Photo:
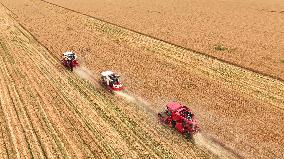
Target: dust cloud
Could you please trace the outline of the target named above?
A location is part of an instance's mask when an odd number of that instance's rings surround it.
[[[230,158],[234,159],[235,158],[244,158],[233,151],[233,150],[227,147],[224,146],[226,145],[223,145],[215,140],[214,140],[200,132],[201,133],[198,133],[193,136],[194,142],[197,146],[204,149],[209,151],[214,154],[220,158],[224,158],[225,159]]]

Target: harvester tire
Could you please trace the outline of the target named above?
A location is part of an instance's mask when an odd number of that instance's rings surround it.
[[[176,123],[177,122],[172,120],[171,123],[173,128],[175,128],[176,124]]]
[[[68,60],[67,63],[67,65],[70,71],[73,71],[72,61],[70,60]]]
[[[169,120],[165,120],[164,122],[167,126],[168,124],[169,126],[170,122]]]
[[[184,134],[186,139],[191,139],[192,137],[191,133],[187,132]]]

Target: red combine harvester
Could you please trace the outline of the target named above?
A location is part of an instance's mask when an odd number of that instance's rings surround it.
[[[109,91],[113,92],[114,91],[121,91],[123,88],[122,84],[119,79],[120,76],[116,74],[111,71],[105,71],[101,73],[101,75],[102,85],[106,87]]]
[[[185,106],[182,105],[182,104],[175,102],[171,102],[167,104],[167,110],[164,111],[158,114],[158,115],[160,119],[164,124],[172,127],[179,131],[180,133],[184,134],[187,138],[191,138],[193,135],[194,134],[200,130],[196,118],[195,120],[195,116],[190,109]]]
[[[72,71],[73,71],[73,68],[79,65],[77,59],[77,55],[76,57],[75,53],[71,52],[67,52],[63,53],[63,56],[62,63],[64,66]]]

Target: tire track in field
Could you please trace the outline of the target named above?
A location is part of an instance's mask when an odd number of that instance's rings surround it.
[[[10,77],[6,62],[4,62],[2,55],[1,58],[3,62],[2,63],[1,71],[3,76],[4,81],[3,85],[7,87],[3,89],[5,91],[4,96],[3,105],[3,110],[5,119],[7,119],[9,130],[12,140],[13,146],[15,150],[15,154],[17,158],[24,157],[20,155],[23,154],[26,156],[26,151],[24,144],[26,142],[25,138],[22,134],[20,128],[21,130],[21,126],[18,126],[20,121],[16,111],[15,113],[14,110],[14,101],[13,96],[11,90],[14,87],[12,81],[6,81],[10,79]],[[3,44],[1,40],[1,44],[3,51],[4,49],[4,54],[8,54],[7,49]],[[5,61],[11,60],[10,58],[6,58]],[[12,82],[10,85],[8,82]],[[3,53],[2,50],[1,53]]]
[[[38,134],[34,131],[36,131],[36,128],[35,130],[33,125],[32,127],[34,128],[32,128],[34,133],[35,133],[37,140],[38,142],[39,140],[39,144],[41,148],[43,151],[43,155],[46,157],[44,148],[40,145],[42,145],[42,143],[39,138],[40,138]],[[31,120],[32,121],[30,117],[31,116],[27,114],[27,117],[30,118],[25,120],[29,120],[32,124]],[[28,111],[32,111],[34,108],[33,107]],[[41,127],[40,126],[36,126],[37,129]],[[48,144],[46,143],[46,147]],[[19,123],[22,124],[22,122]],[[15,65],[14,67],[16,67]],[[45,143],[45,142],[47,141],[43,142]],[[33,146],[35,146],[34,144]]]
[[[12,104],[11,106],[16,114],[17,117],[22,131],[23,131],[23,135],[25,139],[26,143],[27,146],[22,145],[22,147],[27,147],[29,152],[29,157],[28,156],[28,154],[24,154],[25,157],[32,158],[35,157],[31,149],[32,149],[31,145],[34,145],[30,143],[34,142],[31,140],[34,139],[34,136],[30,137],[31,134],[26,130],[27,128],[30,129],[29,121],[25,113],[22,109],[23,105],[23,101],[19,93],[19,87],[17,88],[14,86],[17,85],[16,79],[21,79],[21,77],[17,76],[15,69],[19,69],[14,65],[11,65],[13,66],[6,69],[9,70],[8,77],[5,78],[12,83],[9,84],[12,84],[13,88],[14,89],[9,92],[14,94],[10,96],[11,101],[12,99]],[[7,86],[7,83],[6,84]]]
[[[243,93],[269,103],[280,109],[284,110],[284,87],[283,80],[276,77],[261,73],[261,72],[232,63],[197,51],[179,46],[144,34],[136,31],[125,28],[120,26],[97,18],[59,5],[43,0],[38,0],[49,5],[56,7],[88,17],[86,25],[95,30],[109,36],[111,38],[116,41],[123,42],[133,47],[140,47],[147,51],[150,51],[156,54],[160,55],[169,60],[173,60],[177,63],[186,66],[193,72],[197,72],[214,80],[218,80],[223,82],[229,86],[241,91]]]
[[[26,140],[31,142],[28,142],[28,147],[31,152],[32,157],[34,157],[38,158],[39,156],[33,156],[32,151],[33,147],[35,146],[38,153],[35,155],[40,155],[40,159],[41,158],[43,157],[47,158],[47,152],[45,147],[48,147],[54,144],[48,144],[48,142],[47,141],[43,142],[38,138],[40,138],[34,126],[32,121],[37,120],[37,118],[35,118],[31,119],[31,115],[27,112],[32,112],[36,108],[34,107],[27,108],[28,106],[32,104],[28,102],[32,100],[28,97],[33,97],[31,89],[26,89],[26,86],[29,86],[29,83],[24,78],[28,76],[27,75],[23,75],[20,68],[21,64],[19,60],[15,58],[13,58],[14,63],[18,65],[13,65],[13,69],[12,67],[13,72],[11,73],[14,77],[13,78],[15,82],[14,86],[15,85],[19,86],[16,91],[15,93],[18,97],[14,99],[18,99],[20,103],[18,103],[16,108],[15,106],[15,111],[18,112],[23,115],[23,119],[26,121],[22,121],[21,124],[26,124],[23,129],[25,135],[28,131],[28,137],[26,137]],[[12,39],[16,41],[15,37],[17,37],[17,36],[16,32],[12,32],[15,33],[14,38]],[[53,151],[52,153],[49,153],[49,155],[53,155]],[[25,93],[29,92],[30,96]],[[37,130],[40,126],[36,126]],[[17,47],[17,44],[12,45]],[[17,111],[16,109],[17,107],[19,109]],[[13,57],[18,57],[14,55]],[[33,141],[36,142],[32,144]],[[26,132],[25,129],[28,129]],[[51,148],[48,149],[51,150]],[[44,146],[41,145],[46,145]]]
[[[45,138],[43,142],[40,142],[40,145],[44,144],[46,148],[45,148],[48,153],[48,156],[52,157],[53,154],[57,154],[57,156],[62,156],[62,155],[66,157],[68,156],[61,141],[60,141],[59,137],[56,133],[56,131],[53,127],[54,124],[51,123],[46,115],[43,110],[44,103],[40,101],[40,98],[37,99],[33,98],[34,102],[33,104],[37,106],[36,108],[37,112],[33,111],[34,108],[31,107],[29,111],[30,113],[31,111],[34,115],[33,120],[39,121],[34,123],[38,124],[39,122],[43,129],[43,132],[39,133],[41,137],[41,138]],[[35,97],[38,95],[37,92],[29,94],[33,97]],[[26,73],[26,74],[25,78],[31,76],[27,74],[28,73],[32,72],[33,71],[25,72],[23,69],[22,71]],[[49,152],[55,148],[56,147],[59,148],[55,151],[53,152]],[[27,63],[22,63],[25,64],[21,66],[28,66],[31,64]],[[31,79],[29,85],[33,85],[32,82],[35,79]],[[50,136],[52,139],[51,143],[48,141],[47,141]],[[30,93],[31,87],[29,90],[25,90]],[[43,137],[44,135],[42,134],[46,134],[46,137]],[[58,152],[61,152],[61,154],[58,154]],[[49,147],[51,146],[51,145],[55,147]],[[19,58],[22,59],[23,59],[23,57]],[[42,148],[43,150],[45,149],[43,148]],[[40,126],[35,126],[38,127]]]
[[[6,139],[8,135],[6,131],[7,131],[7,128],[5,120],[3,117],[4,117],[3,108],[1,103],[1,99],[0,101],[0,132],[1,130],[0,137],[0,157],[3,158],[8,158],[9,154],[9,152]],[[0,82],[1,85],[3,83],[1,82]],[[0,88],[1,90],[1,86]]]
[[[11,126],[11,122],[8,117],[8,120],[7,121],[5,109],[7,105],[5,104],[10,102],[7,98],[7,88],[5,83],[3,69],[5,66],[4,62],[1,55],[3,54],[3,51],[5,54],[5,50],[4,50],[2,40],[1,42],[2,37],[1,36],[0,43],[0,60],[2,65],[0,65],[0,102],[1,110],[0,108],[1,122],[1,136],[2,140],[1,144],[2,148],[0,152],[1,152],[2,158],[7,158],[10,156],[8,155],[15,157],[15,154],[14,154],[16,150],[12,150],[15,148],[13,144],[15,143],[15,139],[13,137]],[[6,152],[6,155],[3,154],[3,152]],[[3,157],[6,156],[8,157]]]
[[[11,138],[11,133],[9,131],[9,122],[5,117],[4,107],[4,103],[3,96],[5,96],[4,89],[1,87],[5,85],[3,81],[1,80],[5,78],[0,78],[0,100],[0,107],[1,129],[1,147],[2,145],[1,150],[2,150],[1,152],[2,158],[7,158],[12,154],[11,152],[13,148],[12,143],[13,142]],[[0,73],[0,77],[2,77],[2,73]],[[0,72],[2,72],[2,69],[0,69]],[[5,153],[6,153],[6,155],[2,154]],[[0,51],[1,53],[1,49]]]
[[[7,156],[10,156],[16,158],[18,151],[17,147],[15,143],[16,143],[14,135],[14,132],[11,125],[12,123],[11,119],[7,116],[9,114],[5,111],[6,109],[6,103],[10,103],[9,102],[6,95],[7,95],[7,93],[3,91],[6,91],[6,88],[1,87],[1,92],[3,93],[1,96],[1,114],[3,118],[3,120],[5,120],[2,124],[1,122],[1,127],[2,131],[1,132],[3,136],[4,142],[6,146],[5,149],[6,147]],[[1,79],[1,86],[5,86],[5,84]],[[2,68],[1,71],[0,69],[1,73],[2,73]],[[0,78],[3,79],[5,78]]]

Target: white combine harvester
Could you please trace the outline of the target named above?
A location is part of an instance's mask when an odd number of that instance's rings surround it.
[[[62,59],[62,63],[64,66],[72,71],[73,71],[73,68],[78,66],[79,65],[78,63],[76,54],[72,52],[68,51],[64,53],[63,52]]]
[[[120,76],[116,74],[111,71],[105,71],[101,73],[101,77],[102,85],[108,89],[110,91],[119,91],[123,89],[122,84],[119,79]]]

